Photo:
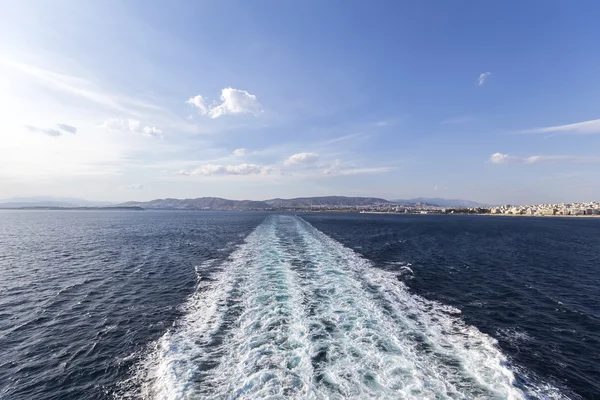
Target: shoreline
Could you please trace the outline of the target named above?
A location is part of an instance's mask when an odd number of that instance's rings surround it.
[[[384,212],[370,211],[360,212],[360,213],[365,214],[373,214],[396,215],[445,215],[450,216],[463,215],[481,216],[504,217],[526,217],[549,218],[600,218],[600,215],[538,215],[516,214],[507,214],[475,213],[429,213],[425,214],[417,213],[404,213]],[[320,211],[323,212],[329,212],[327,211]]]

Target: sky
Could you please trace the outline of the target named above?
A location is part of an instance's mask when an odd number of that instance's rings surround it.
[[[0,198],[31,196],[77,197],[100,201],[118,201],[213,196],[237,199],[333,195],[364,196],[404,199],[422,196],[467,199],[490,204],[517,204],[600,200],[600,23],[600,3],[593,1],[323,1],[84,1],[0,0]]]

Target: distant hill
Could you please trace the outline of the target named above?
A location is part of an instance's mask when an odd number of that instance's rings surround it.
[[[394,203],[403,204],[414,204],[419,203],[428,205],[432,206],[447,207],[459,207],[470,208],[485,207],[489,205],[467,200],[455,199],[433,198],[420,197],[406,200],[393,200]]]
[[[128,207],[134,206],[146,209],[167,209],[190,210],[265,210],[275,208],[298,208],[323,207],[346,207],[365,206],[383,204],[390,204],[391,202],[382,198],[362,197],[327,196],[325,197],[311,197],[287,199],[272,199],[263,201],[239,200],[231,200],[214,197],[205,197],[190,199],[178,199],[170,198],[153,200],[145,202],[138,202],[132,201],[119,204],[117,206]]]
[[[55,201],[47,201],[43,202],[0,202],[0,208],[26,208],[47,207],[76,207],[76,205],[71,203],[67,203]]]
[[[382,198],[370,197],[323,196],[319,197],[302,197],[286,199],[278,198],[261,201],[245,200],[232,200],[215,197],[205,197],[186,199],[165,198],[142,202],[133,201],[117,204],[105,202],[96,202],[73,198],[35,197],[28,197],[0,200],[0,208],[37,208],[42,207],[63,208],[115,206],[120,207],[140,207],[146,209],[183,210],[264,210],[284,208],[289,209],[329,208],[341,209],[362,206],[371,206],[395,204],[413,206],[417,204],[430,206],[447,207],[484,207],[484,204],[466,200],[421,197],[405,200],[394,200],[390,201]]]
[[[74,198],[51,197],[41,196],[37,196],[35,197],[17,197],[0,200],[0,208],[14,208],[47,207],[62,207],[66,208],[81,207],[100,207],[109,206],[113,204],[109,202],[101,202],[89,201],[84,199]]]
[[[288,208],[308,208],[312,206],[324,206],[345,207],[366,206],[382,204],[390,204],[391,202],[382,198],[364,197],[329,196],[322,197],[306,197],[286,199],[277,198],[264,201],[271,206],[277,208],[283,207]]]
[[[160,199],[144,202],[136,202],[132,201],[119,204],[117,206],[128,207],[134,206],[148,209],[206,210],[266,210],[272,207],[265,202],[261,201],[241,200],[231,200],[214,197],[202,197],[193,199],[176,199],[172,198]]]

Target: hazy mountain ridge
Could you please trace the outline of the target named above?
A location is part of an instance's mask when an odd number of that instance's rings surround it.
[[[264,201],[274,207],[294,207],[305,208],[313,206],[345,206],[349,207],[358,206],[365,206],[383,204],[390,204],[390,201],[382,198],[366,197],[329,196],[323,196],[319,197],[304,197],[287,199],[277,198]]]
[[[157,199],[149,201],[130,201],[118,204],[106,202],[97,202],[73,198],[31,197],[0,200],[0,208],[19,208],[52,207],[70,208],[79,207],[141,207],[145,209],[182,210],[265,210],[283,208],[296,208],[300,209],[319,208],[350,208],[364,206],[390,205],[395,204],[413,206],[417,204],[431,206],[464,208],[485,206],[483,204],[466,200],[421,197],[405,200],[387,200],[382,198],[372,197],[325,196],[316,197],[276,198],[262,201],[248,200],[233,200],[216,197],[205,197],[182,199],[171,198]]]
[[[171,198],[161,199],[157,199],[146,202],[138,202],[132,201],[119,204],[119,206],[135,206],[142,207],[146,209],[170,209],[193,210],[254,210],[271,209],[270,205],[263,201],[241,200],[232,200],[214,197],[203,197],[191,199],[177,199]]]
[[[447,207],[456,207],[469,208],[486,207],[490,205],[468,200],[456,199],[435,198],[419,197],[406,200],[402,200],[400,199],[391,201],[394,203],[403,204],[418,204],[416,203],[424,204],[432,206]]]
[[[276,208],[301,208],[320,207],[345,207],[366,206],[384,204],[391,204],[391,202],[382,198],[364,197],[328,196],[321,197],[308,197],[284,199],[279,198],[262,201],[242,200],[232,200],[214,197],[205,197],[190,199],[178,199],[170,198],[153,200],[146,202],[136,202],[132,201],[119,204],[119,206],[136,206],[148,209],[170,209],[193,210],[264,210]]]
[[[90,201],[85,199],[65,197],[34,196],[32,197],[16,197],[4,199],[0,199],[0,208],[18,208],[41,207],[61,207],[65,208],[84,207],[105,207],[114,205],[115,203],[103,201]]]

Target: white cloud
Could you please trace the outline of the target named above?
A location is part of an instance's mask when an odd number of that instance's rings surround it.
[[[495,153],[490,156],[489,161],[495,164],[522,164],[545,163],[593,163],[600,162],[600,157],[572,156],[563,155],[557,156],[541,156],[519,157],[511,156],[507,154],[499,153]]]
[[[343,176],[363,174],[372,174],[389,172],[394,169],[390,167],[360,168],[350,167],[343,167],[340,160],[336,160],[329,168],[327,168],[321,172],[325,175],[334,176]]]
[[[197,95],[187,100],[186,103],[194,106],[197,107],[202,115],[207,115],[210,111],[208,107],[205,103],[205,99],[201,95]],[[188,117],[192,117],[191,115]]]
[[[70,133],[74,134],[77,133],[77,128],[73,126],[65,124],[60,124],[60,123],[56,126],[61,130]]]
[[[152,126],[147,126],[143,125],[140,121],[133,119],[106,119],[102,125],[104,127],[110,130],[118,130],[122,131],[127,130],[136,133],[141,133],[147,136],[156,137],[162,138],[162,130],[156,127]]]
[[[312,164],[316,162],[319,158],[319,155],[315,153],[298,153],[289,157],[284,163],[285,166],[300,164]]]
[[[244,148],[238,148],[233,151],[232,154],[237,157],[241,157],[249,153],[248,149]]]
[[[321,142],[322,145],[327,145],[340,142],[349,140],[354,138],[363,137],[367,137],[369,136],[362,133],[354,133],[348,135],[337,137]]]
[[[491,76],[491,72],[484,72],[486,73],[481,73],[478,80],[478,85],[483,85],[487,79]]]
[[[600,134],[600,119],[595,119],[597,120],[592,120],[576,123],[564,125],[545,127],[531,129],[519,131],[519,133],[529,133],[533,134],[542,133],[552,133],[575,134]]]
[[[260,114],[262,110],[261,104],[258,102],[257,97],[244,90],[229,88],[223,88],[220,98],[222,102],[219,104],[211,106],[206,104],[206,99],[200,95],[195,96],[187,100],[187,103],[196,107],[202,115],[206,115],[214,119],[227,115],[245,114],[248,113],[256,115]]]
[[[492,154],[489,159],[489,161],[495,164],[503,164],[508,163],[517,162],[518,158],[501,153],[497,152],[497,153]]]
[[[438,191],[443,191],[448,189],[448,187],[447,186],[443,186],[435,185],[433,188],[433,190],[437,192]]]
[[[79,97],[95,103],[99,105],[130,114],[136,115],[139,109],[150,110],[154,112],[161,109],[151,104],[118,94],[108,92],[102,89],[102,86],[91,81],[77,76],[65,74],[15,61],[7,59],[0,58],[0,64],[3,64],[31,77],[48,87],[70,95]]]
[[[61,132],[59,130],[55,129],[48,128],[48,129],[44,128],[40,128],[29,125],[25,127],[30,131],[33,132],[42,133],[48,136],[55,137],[61,136]]]
[[[55,137],[59,137],[65,132],[73,134],[77,133],[77,128],[66,124],[62,124],[58,123],[60,124],[56,124],[57,129],[49,128],[39,128],[34,126],[28,125],[26,127],[29,131],[42,133],[48,136]]]
[[[260,165],[244,163],[245,164],[233,165],[206,164],[188,173],[180,170],[179,175],[255,175],[260,174],[265,175],[274,172],[274,168],[266,166],[260,166]]]
[[[162,131],[159,129],[155,127],[146,126],[142,128],[142,132],[147,136],[160,137],[162,136]]]

